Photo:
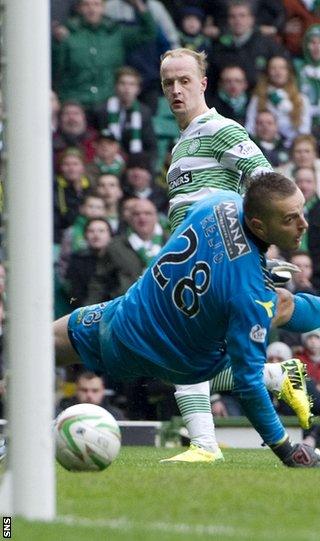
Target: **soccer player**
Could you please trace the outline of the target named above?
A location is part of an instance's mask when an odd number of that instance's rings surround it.
[[[167,174],[170,203],[169,217],[172,231],[182,222],[189,205],[221,190],[230,190],[239,191],[242,175],[254,176],[263,172],[272,171],[272,167],[241,125],[234,121],[220,115],[215,108],[209,109],[205,100],[205,92],[207,84],[206,71],[206,57],[204,53],[199,53],[187,49],[179,48],[167,52],[162,56],[160,72],[163,91],[181,131],[180,137],[172,152],[172,161]],[[209,382],[203,382],[196,385],[177,386],[175,396],[191,440],[190,450],[176,457],[184,461],[214,461],[217,445],[211,410]],[[302,366],[297,360],[289,364],[265,369],[266,383],[275,381],[275,375],[268,372],[277,372],[277,388],[269,390],[280,390],[282,398],[289,398],[291,407],[297,412],[300,419],[302,414],[305,427],[310,413],[308,404],[296,402],[297,397],[290,392],[289,376],[300,380],[300,389],[304,386]],[[233,385],[232,375],[229,370],[212,383],[215,391],[232,389]]]
[[[276,242],[281,250],[296,250],[307,225],[303,214],[304,200],[301,192],[292,181],[275,173],[261,174],[251,181],[243,200],[238,194],[228,191],[221,191],[191,206],[185,219],[173,234],[152,265],[125,295],[109,302],[81,308],[55,322],[55,340],[58,363],[74,363],[79,355],[88,370],[106,372],[116,379],[132,379],[143,376],[152,376],[177,384],[189,384],[210,380],[231,365],[234,379],[234,392],[247,416],[264,441],[288,467],[320,467],[320,456],[307,445],[291,443],[281,422],[275,411],[263,380],[263,370],[266,354],[266,344],[271,321],[276,312],[277,296],[265,265],[264,253],[269,244]],[[288,330],[296,330],[297,326],[305,331],[320,325],[320,299],[306,294],[296,294],[292,311],[287,311],[279,320]],[[216,453],[217,459],[224,460],[219,448]]]

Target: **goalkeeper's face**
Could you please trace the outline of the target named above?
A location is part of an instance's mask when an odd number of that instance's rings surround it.
[[[304,216],[304,208],[305,200],[301,191],[298,188],[294,194],[283,199],[270,198],[270,207],[267,214],[263,219],[259,220],[260,224],[260,228],[257,232],[258,236],[268,243],[277,245],[282,250],[294,251],[298,249],[300,245],[302,237],[308,226],[308,224]]]

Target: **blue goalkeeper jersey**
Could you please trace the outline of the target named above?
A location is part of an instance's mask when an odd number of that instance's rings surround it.
[[[263,381],[263,367],[265,362],[267,337],[272,318],[275,312],[277,297],[265,263],[263,252],[266,247],[246,229],[243,219],[242,199],[238,194],[226,191],[218,193],[190,207],[185,220],[175,231],[152,265],[138,282],[132,286],[117,304],[112,323],[112,331],[125,347],[140,357],[147,373],[175,383],[186,384],[209,380],[224,368],[228,354],[231,359],[235,385],[235,390],[249,419],[267,443],[278,441],[284,434],[284,430],[274,410]],[[103,335],[101,345],[103,357]]]

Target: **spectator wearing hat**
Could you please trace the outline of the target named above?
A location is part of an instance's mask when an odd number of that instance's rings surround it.
[[[96,151],[94,159],[87,165],[86,170],[88,176],[91,182],[92,186],[95,186],[100,175],[109,174],[120,177],[123,172],[125,165],[124,159],[120,153],[120,145],[114,134],[107,128],[102,130],[101,130],[95,143],[95,151]]]
[[[185,6],[180,11],[180,31],[179,35],[180,39],[181,47],[187,48],[199,52],[203,51],[208,52],[210,48],[210,39],[203,34],[203,26],[205,18],[205,14],[203,10],[195,6]]]
[[[69,147],[77,148],[82,152],[85,162],[90,162],[94,157],[96,151],[95,147],[95,143],[97,136],[97,131],[93,128],[88,126],[86,115],[84,109],[81,104],[75,101],[69,101],[64,103],[61,107],[59,115],[58,128],[53,134],[53,150],[55,171],[57,170],[60,157],[65,149]]]
[[[128,66],[124,66],[116,72],[115,81],[115,94],[106,101],[96,112],[96,125],[100,130],[108,128],[115,138],[121,145],[122,150],[128,155],[144,152],[148,153],[151,163],[155,163],[157,152],[157,143],[155,133],[153,128],[150,109],[144,104],[139,101],[138,98],[141,88],[141,76],[136,70]]]
[[[140,153],[131,155],[127,163],[125,193],[129,196],[141,199],[148,199],[153,202],[160,213],[167,215],[168,209],[168,198],[166,190],[155,184],[152,173],[151,165],[150,161],[145,153]]]

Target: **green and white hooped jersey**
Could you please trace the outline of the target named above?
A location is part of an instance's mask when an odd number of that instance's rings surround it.
[[[214,107],[205,113],[193,119],[189,125],[182,133],[172,152],[172,160],[167,176],[170,204],[169,214],[172,232],[181,223],[190,204],[200,200],[219,190],[226,190],[239,191],[242,174],[249,175],[272,171],[271,166],[255,143],[250,139],[248,134],[244,128],[236,122],[220,115]]]

